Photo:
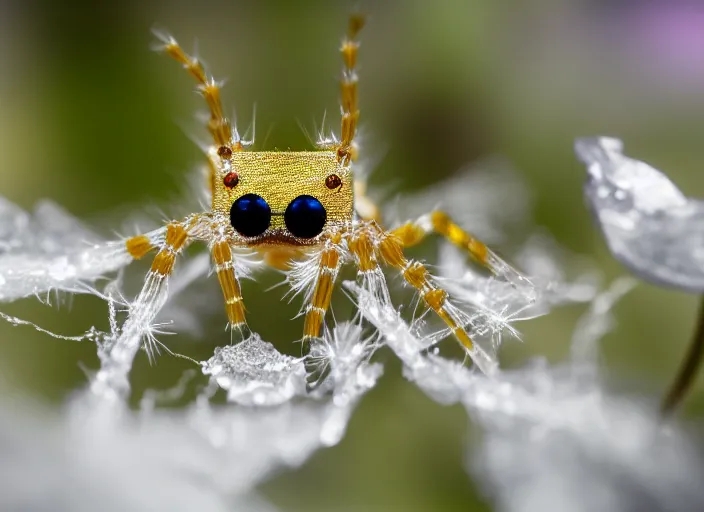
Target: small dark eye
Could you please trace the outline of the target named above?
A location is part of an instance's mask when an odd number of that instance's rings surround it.
[[[333,190],[338,188],[342,185],[342,181],[340,177],[336,174],[332,174],[326,177],[325,184],[327,188]]]
[[[223,182],[226,187],[231,189],[238,185],[239,180],[239,175],[235,172],[230,172],[223,178]]]
[[[220,157],[224,159],[228,159],[232,157],[232,150],[227,146],[220,146],[217,152]]]
[[[295,236],[301,238],[312,238],[321,233],[326,221],[326,210],[319,200],[309,195],[301,195],[294,199],[288,206],[284,215],[285,224],[289,231]]]
[[[230,211],[230,215],[231,223],[235,230],[244,236],[249,237],[259,236],[265,232],[270,225],[271,217],[271,210],[268,204],[261,196],[254,194],[246,194],[237,199],[233,204]]]

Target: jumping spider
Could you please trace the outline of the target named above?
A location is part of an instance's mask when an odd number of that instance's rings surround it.
[[[249,334],[238,275],[237,251],[247,249],[260,254],[269,266],[287,270],[305,260],[315,266],[308,274],[303,342],[307,343],[320,336],[338,272],[343,263],[354,262],[361,282],[388,301],[388,292],[380,264],[391,266],[418,292],[427,306],[438,315],[475,363],[486,372],[495,367],[492,357],[471,340],[469,317],[450,302],[447,292],[439,285],[423,264],[404,255],[404,248],[418,244],[430,233],[440,234],[465,250],[480,264],[498,275],[509,267],[480,241],[462,229],[443,212],[435,211],[389,231],[383,227],[378,209],[365,193],[366,183],[354,177],[353,164],[357,156],[355,137],[359,119],[357,61],[359,45],[357,37],[364,24],[363,16],[352,16],[340,50],[344,64],[341,81],[341,134],[319,143],[314,151],[250,151],[231,123],[224,115],[220,99],[220,84],[206,74],[200,62],[184,52],[174,38],[162,36],[162,50],[181,64],[197,81],[199,91],[206,101],[211,115],[207,126],[214,142],[207,150],[212,205],[210,211],[192,214],[159,230],[126,240],[127,251],[136,260],[153,250],[157,251],[140,298],[147,299],[165,284],[173,269],[176,257],[193,241],[205,242],[210,250],[224,297],[229,326],[243,338]]]

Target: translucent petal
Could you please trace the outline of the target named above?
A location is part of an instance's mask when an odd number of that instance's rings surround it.
[[[622,155],[622,142],[616,139],[602,137],[576,140],[575,147],[578,157],[587,167],[588,179],[585,185],[585,194],[597,222],[613,255],[639,277],[654,283],[697,293],[704,293],[704,202],[684,196],[665,174],[642,162]]]

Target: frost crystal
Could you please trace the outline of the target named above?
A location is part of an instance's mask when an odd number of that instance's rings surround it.
[[[642,510],[690,511],[704,500],[702,465],[691,443],[675,425],[663,428],[653,407],[610,393],[598,367],[598,341],[612,326],[611,307],[632,285],[624,280],[598,295],[598,278],[585,264],[567,271],[565,260],[573,261],[546,235],[531,237],[516,257],[526,276],[497,259],[498,275],[490,278],[467,265],[466,256],[447,246],[441,247],[438,283],[449,289],[451,299],[446,306],[477,344],[469,353],[483,373],[458,361],[445,359],[431,347],[449,332],[428,332],[424,314],[408,325],[393,306],[383,272],[363,272],[345,286],[358,305],[361,317],[352,322],[338,322],[313,343],[304,359],[283,355],[256,334],[239,344],[221,347],[206,361],[197,364],[209,383],[190,375],[170,391],[146,391],[137,411],[129,408],[131,365],[142,347],[152,357],[160,350],[169,351],[157,339],[174,316],[187,326],[196,324],[194,304],[180,302],[180,294],[207,273],[211,264],[207,254],[180,263],[169,279],[151,272],[134,300],[124,299],[117,280],[99,290],[95,280],[131,261],[122,242],[104,242],[56,207],[45,204],[31,217],[7,202],[1,202],[0,214],[6,222],[0,229],[0,300],[9,301],[54,290],[94,293],[108,302],[110,333],[91,328],[79,336],[56,335],[26,321],[1,313],[1,317],[20,328],[27,325],[65,340],[95,341],[101,365],[84,390],[74,394],[61,415],[49,416],[1,403],[0,426],[1,480],[7,483],[0,495],[0,510],[212,510],[273,511],[270,505],[256,495],[256,486],[283,469],[301,466],[316,450],[339,443],[358,403],[382,375],[382,365],[371,361],[378,349],[387,345],[402,362],[404,375],[440,404],[459,403],[485,432],[480,445],[468,449],[467,466],[502,511]],[[545,314],[560,304],[591,301],[591,308],[575,331],[570,360],[552,367],[540,359],[518,370],[499,371],[494,354],[504,333],[517,335],[513,322]],[[309,295],[319,260],[311,257],[294,267],[288,278],[295,294]],[[639,198],[638,218],[673,215],[681,210],[667,207],[667,214],[650,212]],[[192,390],[197,398],[185,408],[163,408]],[[155,246],[163,244],[163,229],[147,235]],[[226,392],[226,402],[218,405],[213,397],[219,387]],[[313,369],[316,382],[306,382],[306,369]],[[348,261],[353,257],[341,246],[341,260]],[[670,189],[664,192],[671,200],[678,196]],[[364,331],[371,324],[377,334]]]
[[[212,376],[220,387],[227,391],[228,400],[246,405],[276,405],[290,400],[293,396],[306,394],[306,372],[302,361],[281,354],[269,343],[264,342],[254,333],[251,337],[236,345],[216,348],[214,356],[203,364],[203,373]]]
[[[686,197],[663,173],[645,163],[622,155],[622,141],[612,138],[601,137],[580,139],[575,142],[576,154],[587,167],[588,179],[585,185],[586,197],[611,251],[617,259],[643,279],[662,285],[671,286],[695,293],[704,293],[704,201]]]
[[[433,354],[424,355],[422,342],[392,308],[380,303],[353,283],[345,284],[357,298],[360,310],[381,332],[385,341],[404,363],[404,375],[441,404],[462,403],[471,417],[484,428],[484,440],[477,454],[470,450],[468,468],[485,486],[502,510],[506,512],[620,510],[640,510],[646,503],[648,510],[692,511],[704,502],[704,492],[700,484],[704,476],[704,468],[690,441],[676,428],[663,429],[656,408],[608,393],[603,383],[593,357],[598,341],[612,323],[610,317],[611,306],[631,285],[627,282],[617,282],[612,289],[597,298],[575,334],[572,360],[553,368],[540,360],[522,369],[502,372],[492,378]]]
[[[90,284],[110,272],[120,269],[132,261],[122,242],[104,242],[63,210],[51,202],[41,202],[31,216],[4,198],[0,198],[0,264],[0,301],[9,301],[33,295],[46,296],[52,291],[87,292]]]

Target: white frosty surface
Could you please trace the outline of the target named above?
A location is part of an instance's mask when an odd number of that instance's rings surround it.
[[[56,204],[46,201],[39,203],[32,216],[0,196],[0,301],[9,301],[33,295],[42,297],[52,291],[85,292],[90,284],[107,273],[120,269],[132,261],[123,242],[104,242]]]
[[[213,357],[203,364],[203,373],[212,376],[220,387],[227,391],[228,400],[246,405],[276,405],[287,402],[296,395],[304,395],[306,391],[306,372],[302,360],[281,354],[269,343],[262,341],[258,334],[254,334],[239,344],[216,348]]]
[[[584,189],[588,203],[613,255],[622,263],[643,279],[659,284],[697,293],[704,293],[704,202],[684,195],[663,173],[647,164],[624,155],[622,141],[613,138],[600,137],[579,139],[574,143],[577,156],[587,166],[588,178]]]
[[[197,363],[210,382],[186,380],[167,392],[146,392],[138,410],[129,409],[131,366],[141,347],[152,357],[165,348],[158,339],[175,314],[193,325],[198,319],[180,313],[179,294],[209,271],[210,263],[207,254],[180,263],[169,280],[151,274],[134,300],[125,301],[116,281],[99,294],[109,301],[110,333],[90,328],[83,336],[54,336],[70,340],[95,341],[101,365],[84,390],[75,394],[60,415],[41,415],[23,405],[0,403],[0,510],[88,511],[93,510],[213,510],[272,511],[272,507],[254,494],[256,486],[283,469],[299,467],[317,450],[340,442],[358,402],[378,381],[383,366],[370,360],[378,349],[386,344],[403,363],[405,377],[441,404],[460,403],[485,431],[480,445],[467,451],[467,465],[499,509],[509,512],[615,510],[691,511],[704,501],[704,472],[695,447],[675,425],[663,428],[653,407],[609,392],[598,367],[598,340],[612,327],[610,308],[631,285],[621,282],[595,298],[598,282],[591,270],[566,271],[565,256],[548,237],[532,237],[516,258],[528,278],[507,266],[498,280],[468,267],[465,256],[443,246],[437,282],[450,288],[455,314],[489,355],[497,346],[504,330],[516,335],[513,322],[544,314],[562,303],[593,301],[590,312],[580,322],[572,343],[572,359],[554,367],[540,360],[515,371],[498,371],[493,358],[486,361],[491,377],[427,349],[448,332],[422,334],[422,317],[409,327],[392,305],[383,273],[362,274],[358,283],[345,283],[364,317],[379,333],[370,335],[361,321],[339,322],[311,346],[306,366],[315,369],[315,389],[307,389],[304,360],[282,354],[255,334],[244,342],[219,348],[208,361]],[[11,277],[0,285],[0,300],[10,300],[51,290],[88,291],[92,281],[130,261],[111,244],[103,243],[69,216],[52,206],[40,207],[33,218],[8,203],[0,203],[1,217],[9,220],[0,229],[0,275]],[[319,262],[313,258],[299,266],[293,289],[306,296]],[[197,398],[185,408],[165,408],[193,387]],[[0,313],[4,319],[19,327],[32,324]],[[225,404],[212,400],[219,387],[227,394]],[[149,234],[159,241],[164,231]]]
[[[265,468],[262,464],[253,464],[251,457],[255,449],[262,449],[261,460],[266,460],[274,450],[282,448],[275,443],[270,447],[255,444],[248,451],[245,438],[239,440],[239,450],[234,448],[220,452],[198,428],[198,411],[192,411],[136,417],[128,415],[101,415],[81,409],[74,410],[70,416],[40,413],[25,401],[0,404],[0,511],[42,512],[49,510],[59,512],[92,512],[97,510],[109,512],[147,512],[166,510],[177,512],[212,511],[275,512],[274,508],[251,494],[231,495],[216,488],[229,476],[244,485],[259,476],[228,472],[227,456],[250,455],[242,464],[242,468]],[[262,420],[255,426],[254,416],[249,423],[243,422],[232,432],[246,435],[262,425]],[[294,461],[297,454],[289,454],[289,460]],[[235,418],[230,418],[233,426],[238,425]],[[280,416],[269,421],[288,419]],[[281,428],[292,425],[284,423]]]
[[[598,274],[593,269],[583,268],[573,276],[566,276],[564,270],[564,258],[554,241],[548,235],[536,235],[530,238],[515,258],[522,271],[531,278],[524,280],[514,280],[510,281],[487,275],[468,263],[466,254],[455,246],[444,244],[440,247],[438,262],[439,274],[442,278],[442,283],[453,299],[472,306],[478,309],[478,315],[483,315],[485,324],[495,323],[498,329],[502,323],[510,329],[510,323],[538,317],[549,313],[551,309],[564,304],[586,302],[590,301],[596,294],[599,282]]]
[[[120,382],[112,394],[95,394],[95,384],[73,397],[62,415],[39,415],[25,404],[0,404],[0,510],[112,511],[193,510],[274,511],[272,507],[252,494],[255,487],[281,469],[299,467],[317,450],[338,443],[344,435],[351,414],[362,396],[374,386],[383,368],[368,361],[372,346],[357,324],[340,323],[324,340],[316,351],[319,362],[330,365],[329,380],[315,393],[305,396],[305,378],[300,361],[278,353],[271,345],[254,336],[238,353],[243,359],[229,360],[237,346],[223,348],[203,367],[229,391],[241,386],[226,404],[216,405],[209,400],[214,390],[211,385],[200,391],[195,402],[183,410],[161,408],[184,394],[188,380],[169,391],[147,393],[138,412],[125,408]],[[114,382],[108,379],[99,386],[107,387]]]
[[[599,296],[575,333],[574,359],[553,368],[543,361],[536,361],[522,369],[502,372],[492,378],[471,370],[459,363],[421,352],[424,344],[400,318],[396,311],[383,305],[352,282],[345,285],[357,298],[361,311],[381,332],[385,341],[404,363],[404,375],[419,386],[433,399],[443,404],[462,403],[471,418],[483,427],[484,435],[479,448],[468,451],[468,470],[482,483],[499,510],[510,512],[542,512],[546,510],[585,512],[597,510],[630,511],[638,510],[692,512],[704,503],[704,466],[696,448],[678,428],[663,426],[653,405],[614,395],[605,388],[595,362],[596,344],[611,324],[610,306],[633,285],[618,281],[611,290]]]

